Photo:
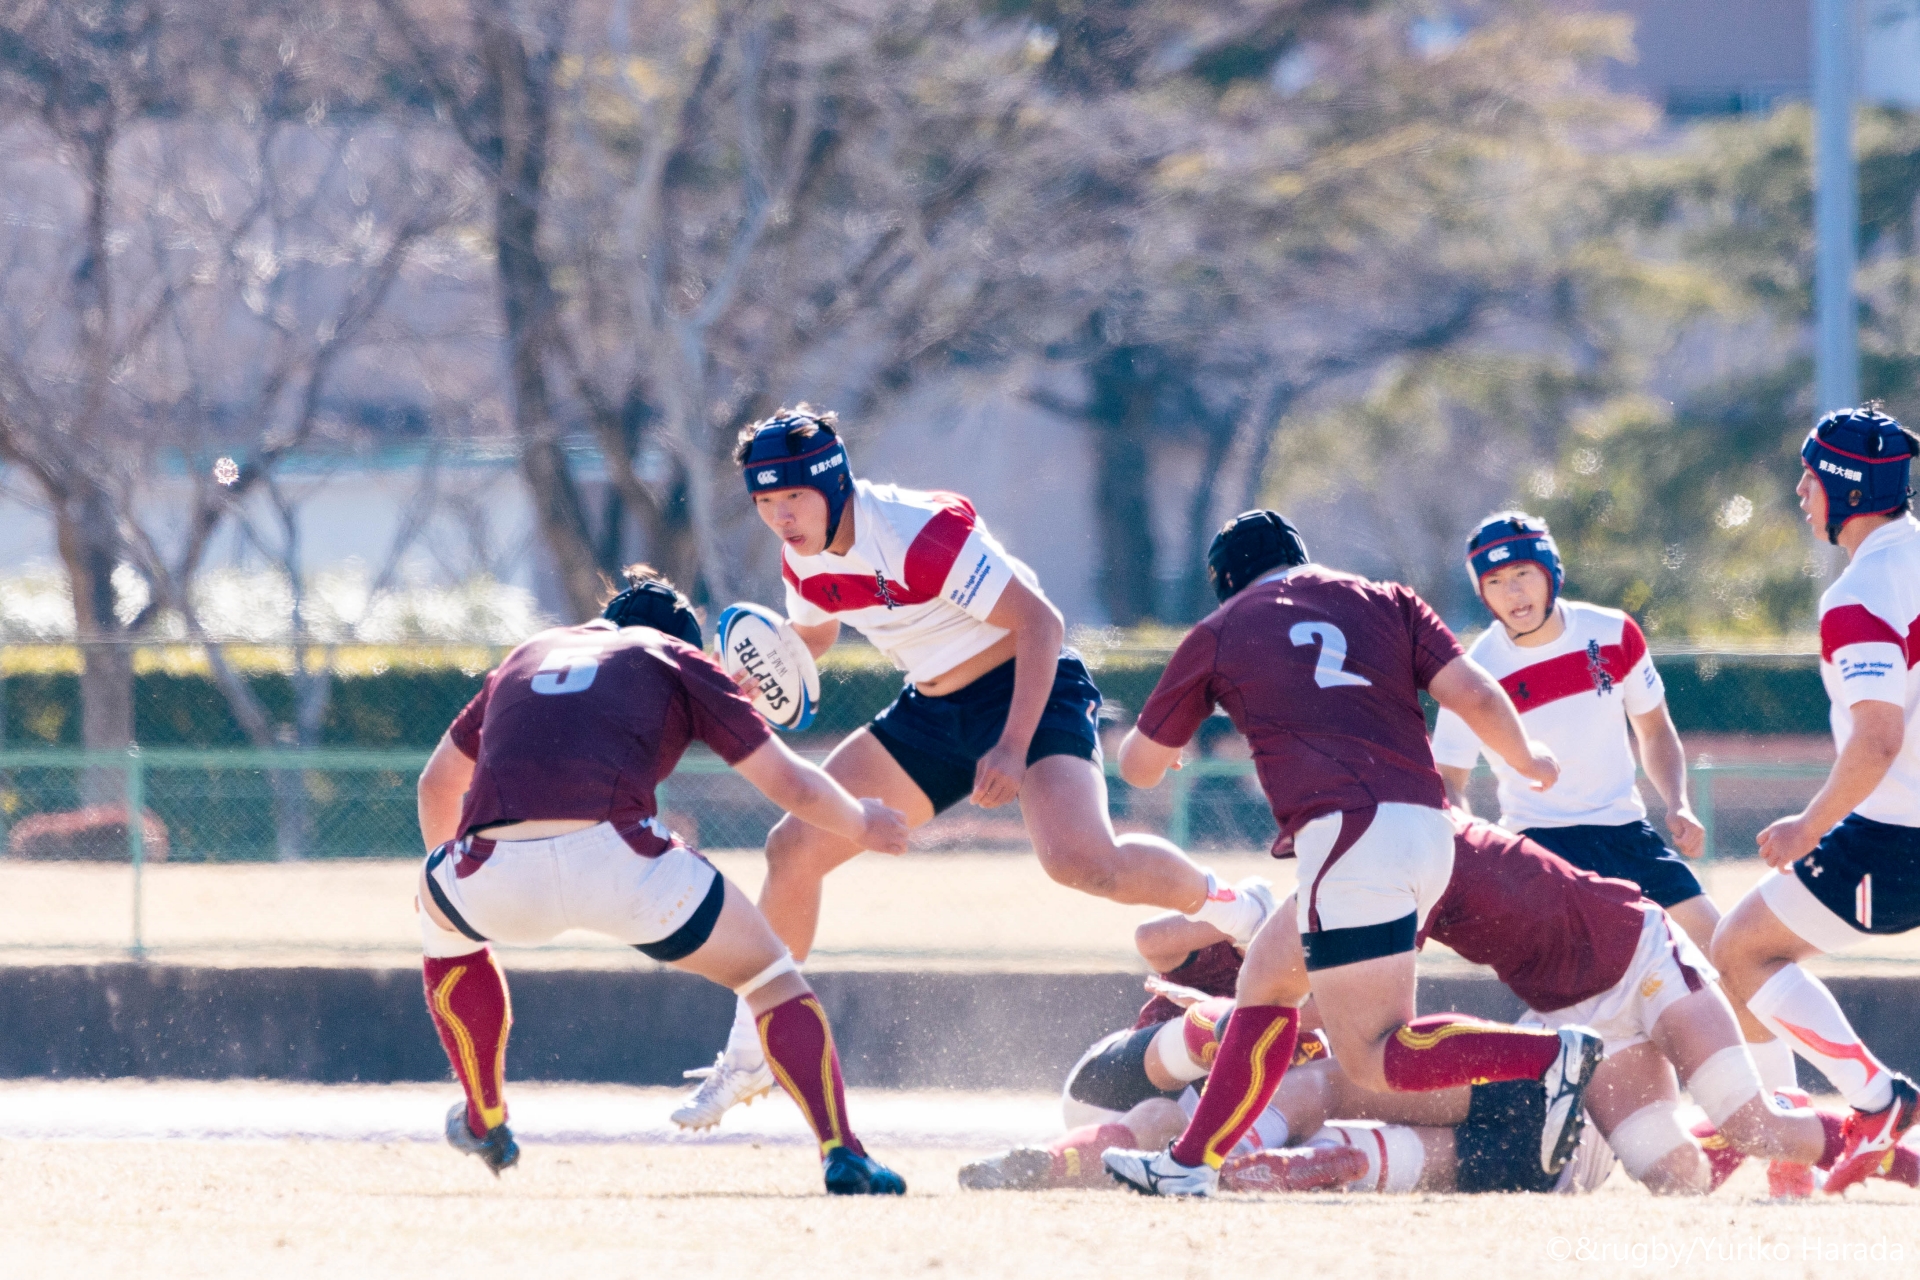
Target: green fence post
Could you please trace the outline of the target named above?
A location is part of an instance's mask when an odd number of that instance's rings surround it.
[[[132,939],[130,949],[131,957],[136,960],[144,959],[143,918],[144,824],[145,766],[139,747],[135,745],[129,748],[127,754],[127,783],[126,787],[128,843],[132,872]]]
[[[1169,839],[1183,850],[1188,846],[1190,831],[1190,789],[1189,768],[1170,771],[1172,785]]]
[[[1688,766],[1689,788],[1692,797],[1695,815],[1704,829],[1703,859],[1712,859],[1717,856],[1715,833],[1714,782],[1712,768],[1706,764]]]

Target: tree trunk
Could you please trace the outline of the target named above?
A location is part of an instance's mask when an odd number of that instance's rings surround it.
[[[91,751],[124,751],[134,743],[133,677],[130,648],[116,611],[112,575],[120,560],[119,526],[109,497],[95,484],[85,481],[55,506],[57,545],[68,575],[75,610],[76,632],[83,663],[80,680],[82,744]],[[88,769],[81,778],[82,799],[87,804],[124,803],[127,796],[125,772],[115,769]]]
[[[531,58],[506,5],[482,6],[482,64],[492,83],[493,125],[498,144],[495,201],[496,260],[509,348],[510,378],[522,473],[533,494],[537,519],[575,617],[589,618],[598,611],[602,586],[584,504],[554,427],[545,364],[555,320],[555,305],[548,270],[540,252],[539,239],[549,121],[552,57]]]
[[[1155,395],[1151,352],[1140,348],[1117,348],[1105,352],[1091,364],[1092,396],[1087,416],[1096,436],[1095,512],[1100,533],[1097,589],[1111,624],[1131,627],[1153,615],[1155,555],[1148,484],[1149,457],[1147,443],[1151,430]]]

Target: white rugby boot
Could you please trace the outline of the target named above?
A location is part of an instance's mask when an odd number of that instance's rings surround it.
[[[1219,1174],[1211,1165],[1187,1166],[1172,1158],[1170,1143],[1167,1149],[1156,1151],[1111,1148],[1102,1153],[1102,1163],[1114,1181],[1146,1195],[1178,1197],[1211,1197],[1217,1189]]]
[[[742,1066],[731,1061],[725,1053],[720,1053],[713,1066],[689,1070],[683,1073],[685,1078],[701,1080],[700,1085],[685,1102],[671,1113],[671,1120],[681,1128],[697,1131],[717,1127],[726,1112],[735,1106],[749,1103],[771,1092],[775,1080],[764,1059],[757,1064]]]
[[[1557,1175],[1571,1157],[1579,1141],[1585,1121],[1584,1094],[1604,1053],[1604,1043],[1596,1032],[1583,1026],[1569,1026],[1558,1029],[1561,1051],[1542,1079],[1547,1107],[1540,1152],[1542,1168],[1548,1175]]]
[[[1199,910],[1186,917],[1191,920],[1208,924],[1227,934],[1235,946],[1244,949],[1275,909],[1275,898],[1270,882],[1261,876],[1248,877],[1232,886],[1219,886],[1209,872],[1209,887],[1207,898]]]

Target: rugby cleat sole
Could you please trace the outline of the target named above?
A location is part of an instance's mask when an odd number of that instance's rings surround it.
[[[1053,1155],[1044,1149],[1029,1147],[1017,1147],[1008,1151],[966,1164],[959,1170],[958,1181],[963,1189],[979,1191],[1012,1190],[1023,1191],[1048,1189],[1053,1183]]]
[[[1546,1093],[1547,1113],[1542,1133],[1540,1155],[1543,1172],[1556,1176],[1571,1157],[1578,1144],[1585,1123],[1584,1094],[1604,1053],[1604,1044],[1600,1036],[1589,1028],[1570,1026],[1559,1029],[1560,1053],[1541,1081]]]

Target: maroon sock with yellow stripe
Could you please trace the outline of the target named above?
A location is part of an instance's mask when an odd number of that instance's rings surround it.
[[[823,1156],[835,1147],[844,1146],[857,1155],[867,1154],[847,1124],[843,1077],[828,1020],[816,996],[809,991],[756,1016],[756,1025],[770,1069],[806,1116],[819,1141]]]
[[[425,957],[423,964],[426,999],[433,1022],[468,1100],[468,1126],[477,1138],[506,1121],[507,1111],[503,1096],[504,1060],[512,1016],[505,979],[489,950],[483,949],[467,955],[449,958]]]
[[[1232,1014],[1195,1114],[1172,1148],[1173,1159],[1191,1167],[1204,1163],[1218,1168],[1270,1102],[1291,1059],[1298,1035],[1299,1010],[1280,1006],[1238,1006]]]
[[[1398,1091],[1419,1091],[1542,1077],[1559,1055],[1559,1035],[1553,1030],[1495,1023],[1459,1014],[1439,1014],[1416,1018],[1388,1037],[1384,1047],[1384,1075],[1389,1088]]]

